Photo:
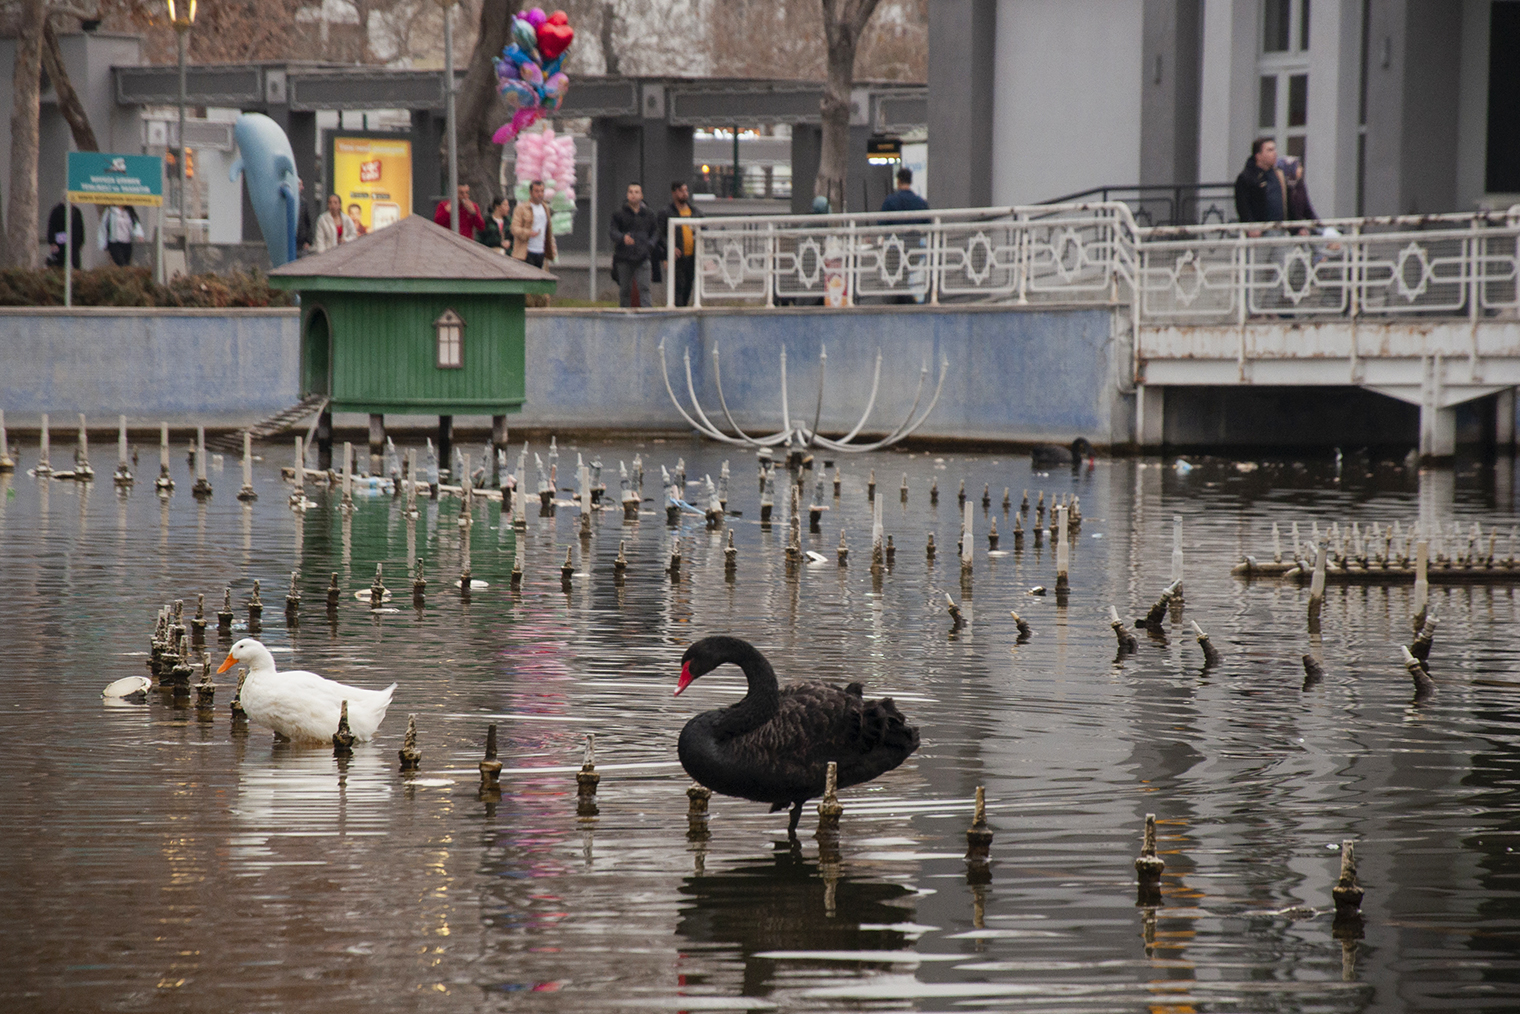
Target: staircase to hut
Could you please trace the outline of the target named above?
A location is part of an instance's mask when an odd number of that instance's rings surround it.
[[[312,394],[295,405],[285,409],[246,429],[254,440],[262,440],[279,434],[291,428],[299,421],[322,411],[329,399],[323,394]],[[207,439],[207,446],[222,453],[240,453],[242,448],[242,430],[217,434]]]

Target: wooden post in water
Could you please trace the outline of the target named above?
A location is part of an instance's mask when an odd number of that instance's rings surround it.
[[[819,818],[817,836],[837,835],[839,823],[843,808],[837,797],[837,761],[829,761],[827,765],[824,797],[817,807]]]
[[[961,555],[960,559],[961,573],[963,582],[969,579],[972,573],[973,565],[973,524],[974,512],[971,504],[967,502],[962,506],[963,524],[961,542]]]
[[[988,863],[993,836],[986,821],[985,806],[985,786],[977,785],[975,793],[973,823],[966,833],[967,841],[967,850],[965,858],[968,862],[979,864]]]
[[[118,463],[113,482],[118,486],[127,486],[134,484],[134,478],[129,467],[128,441],[126,415],[119,415],[118,440]],[[9,459],[5,457],[3,415],[0,415],[0,471],[6,471],[5,464]]]
[[[1318,543],[1316,547],[1315,565],[1311,585],[1311,590],[1308,605],[1308,625],[1310,633],[1318,634],[1320,630],[1320,619],[1324,596],[1328,549],[1324,543]]]
[[[1138,905],[1154,905],[1160,902],[1160,879],[1165,866],[1164,862],[1157,854],[1156,845],[1155,814],[1146,814],[1144,836],[1141,854],[1134,863],[1138,878]]]
[[[1429,541],[1421,538],[1416,545],[1416,568],[1414,588],[1414,607],[1413,628],[1417,634],[1424,624],[1428,607],[1429,587],[1428,574],[1429,552]]]
[[[1069,564],[1070,536],[1066,526],[1068,508],[1064,504],[1055,508],[1056,523],[1053,537],[1056,541],[1056,591],[1058,604],[1061,604],[1069,590],[1068,572]]]
[[[207,456],[205,448],[205,436],[204,427],[197,427],[196,460],[196,481],[192,489],[192,494],[198,499],[209,498],[212,494],[212,487],[207,478]]]
[[[242,502],[251,502],[257,499],[257,494],[252,484],[251,432],[245,429],[242,436],[242,485],[236,499]]]

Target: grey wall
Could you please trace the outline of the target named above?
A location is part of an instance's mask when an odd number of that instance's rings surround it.
[[[1364,178],[1364,212],[1370,215],[1423,213],[1454,210],[1457,206],[1459,100],[1463,5],[1435,0],[1372,0],[1369,11],[1369,49],[1367,95],[1367,133]]]
[[[995,78],[997,0],[937,0],[929,24],[929,185],[928,202],[936,208],[984,207],[992,204],[992,130]]]
[[[931,309],[854,309],[842,311],[714,310],[675,313],[558,310],[529,313],[527,335],[527,405],[511,426],[570,430],[687,431],[666,392],[657,346],[665,341],[669,376],[686,403],[682,355],[691,352],[697,395],[708,411],[718,410],[710,353],[721,346],[725,395],[741,425],[759,430],[780,425],[779,351],[786,347],[793,415],[816,403],[820,347],[829,355],[822,427],[836,432],[852,427],[866,407],[877,351],[884,353],[880,393],[865,432],[888,432],[908,415],[923,363],[932,369],[922,401],[927,406],[942,356],[950,365],[942,397],[920,434],[936,438],[984,441],[1070,440],[1080,434],[1100,444],[1129,440],[1132,409],[1117,389],[1115,373],[1128,367],[1114,353],[1112,316],[1107,310]],[[31,428],[44,410],[61,419],[81,411],[106,423],[125,412],[134,425],[245,425],[297,402],[297,311],[48,310],[0,310],[0,402],[11,425]],[[460,426],[484,426],[489,420],[460,419]]]
[[[1199,92],[1202,61],[1203,0],[1145,0],[1143,11],[1143,56],[1141,72],[1141,138],[1139,184],[1166,184],[1198,182]]]
[[[247,425],[297,402],[299,330],[298,311],[292,310],[22,309],[0,309],[0,407],[7,409],[7,423],[35,425],[38,413],[51,412],[57,419],[79,411],[102,420],[124,412],[134,425],[152,425],[161,420],[229,426]]]
[[[997,205],[1030,204],[1108,184],[1133,186],[1140,175],[1143,0],[1066,0],[1060,4],[1036,0],[999,0],[996,17],[995,97],[992,121],[992,204]],[[935,172],[931,165],[930,186],[935,186]],[[931,115],[930,135],[938,128]]]

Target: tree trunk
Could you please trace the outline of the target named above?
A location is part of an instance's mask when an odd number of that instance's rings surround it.
[[[46,0],[22,0],[16,44],[13,84],[11,171],[7,236],[8,262],[17,267],[36,267],[38,258],[38,179],[41,52],[46,12]]]
[[[616,26],[616,5],[609,0],[602,3],[599,31],[599,44],[603,56],[606,76],[620,76],[620,62],[615,40]]]
[[[80,151],[99,152],[99,146],[85,109],[72,85],[65,66],[57,37],[50,22],[44,22],[42,65],[54,87],[61,112],[70,127],[76,148]]]
[[[492,142],[491,137],[505,118],[496,88],[497,77],[492,60],[511,42],[511,5],[487,1],[482,6],[477,40],[456,99],[456,118],[458,137],[459,183],[470,185],[473,199],[480,205],[484,216],[491,195],[500,192],[500,164],[502,147]],[[447,137],[440,150],[447,174]]]
[[[849,158],[849,122],[854,63],[861,36],[879,0],[822,0],[825,34],[827,46],[827,69],[824,96],[821,102],[822,123],[820,161],[815,184],[815,195],[827,196],[832,211],[844,211]]]

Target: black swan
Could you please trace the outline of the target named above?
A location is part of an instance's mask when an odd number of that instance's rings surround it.
[[[684,769],[697,782],[718,793],[770,804],[772,812],[791,807],[788,833],[795,835],[804,801],[824,793],[828,761],[837,761],[838,788],[864,783],[900,765],[919,745],[918,728],[909,725],[891,698],[864,700],[862,683],[854,682],[843,688],[815,682],[799,682],[780,688],[773,668],[760,651],[744,640],[725,635],[698,639],[683,655],[677,696],[696,679],[725,663],[738,664],[748,680],[748,694],[733,706],[701,713],[688,721],[679,738],[678,755]]]
[[[1086,438],[1078,437],[1067,447],[1049,444],[1036,445],[1031,452],[1031,462],[1033,467],[1078,466],[1085,459],[1090,459],[1093,455],[1093,447]]]

